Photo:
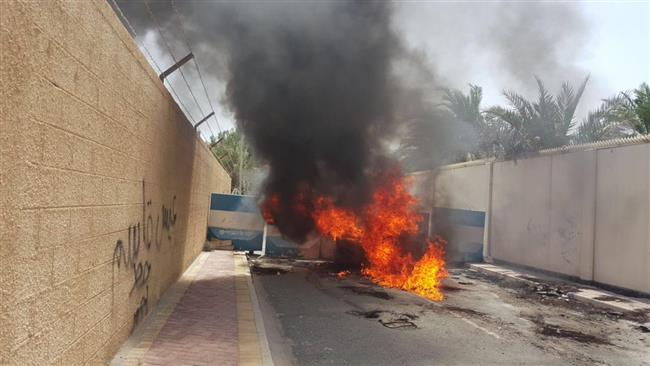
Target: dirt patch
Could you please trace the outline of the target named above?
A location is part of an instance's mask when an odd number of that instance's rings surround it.
[[[453,292],[466,290],[464,289],[459,287],[448,285],[443,285],[440,287],[443,291],[448,292]]]
[[[588,334],[577,331],[561,328],[560,326],[549,324],[544,324],[539,326],[537,330],[538,333],[547,336],[558,338],[568,338],[581,343],[602,344],[611,344],[610,342],[603,338]]]
[[[595,319],[604,317],[613,320],[623,319],[642,324],[650,321],[650,313],[642,310],[630,312],[616,312],[598,307],[589,303],[577,301],[571,297],[571,293],[577,291],[577,287],[570,284],[554,283],[555,284],[545,283],[527,284],[525,283],[505,280],[501,278],[486,275],[480,272],[472,270],[468,270],[464,273],[464,277],[497,285],[509,292],[516,298],[534,303],[540,303],[546,305],[557,307],[563,307],[582,312]]]
[[[522,279],[524,279],[533,282],[538,282],[541,280],[538,278],[526,275],[519,275],[518,277]]]
[[[475,310],[454,306],[444,306],[442,307],[453,312],[466,314],[474,316],[484,317],[488,315],[486,314]]]
[[[644,325],[640,325],[634,328],[644,333],[650,333],[650,327]]]
[[[626,299],[612,296],[604,295],[599,296],[594,298],[596,300],[605,301],[620,302],[625,303],[629,303],[630,301]]]
[[[579,331],[566,328],[559,325],[547,323],[541,315],[529,317],[527,318],[536,325],[536,333],[549,337],[570,339],[582,343],[612,345],[606,338],[591,334],[584,333]]]
[[[353,286],[340,286],[338,287],[352,292],[359,295],[376,297],[384,300],[388,300],[393,299],[393,296],[383,291],[377,290],[373,288],[369,287]]]

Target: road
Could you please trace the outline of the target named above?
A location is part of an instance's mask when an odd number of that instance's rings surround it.
[[[636,321],[561,298],[547,298],[523,288],[508,288],[467,269],[452,270],[444,302],[435,303],[405,292],[377,287],[356,273],[341,279],[326,270],[298,268],[286,273],[270,271],[254,272],[253,279],[258,296],[274,361],[277,366],[294,365],[650,365],[650,334],[643,332]]]

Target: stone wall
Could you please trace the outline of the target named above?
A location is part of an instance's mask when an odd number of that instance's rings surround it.
[[[161,296],[201,251],[205,238],[210,192],[229,192],[230,178],[196,134],[106,1],[4,1],[0,3],[1,58],[0,120],[0,364],[24,365],[35,364],[106,364],[125,339],[155,305]]]

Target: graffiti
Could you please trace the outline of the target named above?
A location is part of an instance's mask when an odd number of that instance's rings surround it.
[[[171,240],[171,230],[174,225],[176,221],[176,214],[174,210],[175,201],[177,196],[173,196],[172,203],[170,208],[166,208],[165,205],[162,206],[163,228],[167,230],[168,234],[168,239]]]
[[[135,267],[135,263],[139,255],[140,249],[140,223],[128,227],[128,242],[126,250],[122,239],[118,239],[114,248],[113,257],[113,263],[117,265],[118,269],[123,265],[126,267],[131,266]]]
[[[148,284],[152,269],[152,264],[149,259],[152,246],[159,250],[162,245],[162,238],[165,232],[170,242],[172,238],[172,231],[177,219],[175,208],[176,195],[171,198],[171,206],[161,205],[161,210],[155,216],[152,201],[146,199],[144,180],[142,190],[142,200],[143,204],[141,221],[128,226],[128,237],[126,241],[121,238],[116,241],[112,257],[115,277],[115,266],[119,272],[122,268],[132,271],[133,281],[129,294],[130,297],[136,290],[146,289],[133,316],[133,328],[148,314],[148,300],[149,288]]]
[[[148,313],[148,299],[149,293],[148,286],[146,286],[146,290],[145,294],[141,298],[139,304],[136,310],[133,315],[133,323],[131,331],[135,330],[136,326],[145,318]]]
[[[136,288],[140,288],[145,285],[148,281],[151,271],[151,265],[147,260],[143,263],[138,263],[136,266],[134,263],[134,283],[131,289],[130,293],[132,293]]]

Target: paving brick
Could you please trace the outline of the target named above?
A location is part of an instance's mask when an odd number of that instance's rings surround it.
[[[141,361],[145,364],[174,365],[182,364],[203,365],[236,365],[238,361],[238,324],[234,277],[234,265],[231,252],[212,252],[204,263],[164,326]]]

